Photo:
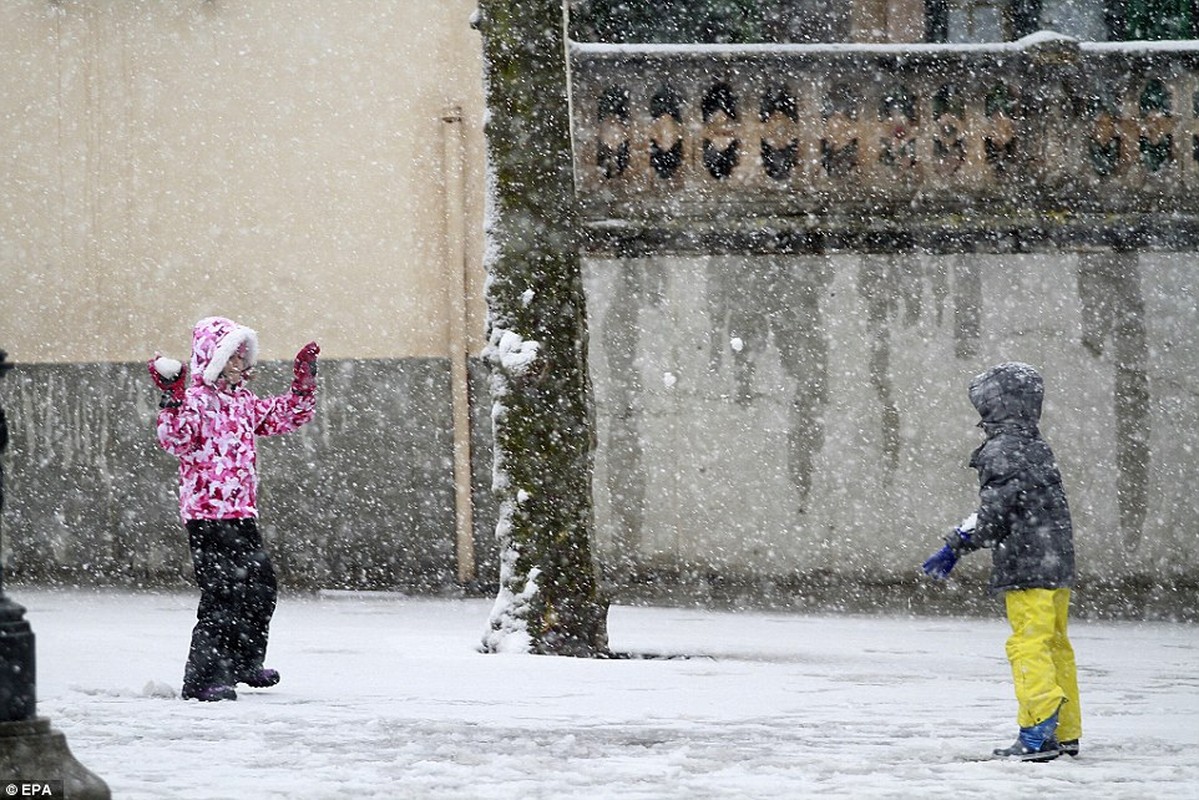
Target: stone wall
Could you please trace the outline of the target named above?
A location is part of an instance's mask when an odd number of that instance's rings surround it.
[[[1194,589],[1199,577],[1199,500],[1193,491],[1199,447],[1198,350],[1199,308],[1189,254],[1061,253],[939,256],[831,255],[593,258],[584,263],[592,319],[592,366],[597,398],[599,444],[595,490],[603,560],[625,582],[655,574],[752,586],[811,584],[815,576],[858,587],[915,582],[919,564],[977,503],[977,478],[966,462],[981,439],[965,389],[971,377],[1000,360],[1025,360],[1043,371],[1047,385],[1043,430],[1059,458],[1075,520],[1080,576],[1084,583],[1150,582]],[[959,566],[960,578],[981,583],[990,559],[980,554]]]
[[[402,359],[323,362],[317,419],[297,433],[259,440],[261,526],[284,585],[295,587],[441,591],[457,588],[449,369],[445,359]],[[18,365],[0,387],[11,433],[10,451],[6,457],[6,498],[2,531],[8,574],[17,580],[108,585],[161,586],[191,580],[191,566],[175,498],[177,461],[157,447],[153,435],[158,395],[147,381],[144,364]],[[484,403],[475,402],[473,428],[475,516],[474,541],[481,582],[495,581],[494,513],[490,497],[490,427]],[[285,390],[288,364],[265,363],[253,388],[262,395]],[[475,363],[472,387],[487,391]]]
[[[588,237],[586,267],[599,438],[595,487],[601,556],[614,584],[654,596],[670,593],[703,602],[770,598],[784,606],[977,608],[986,574],[985,554],[963,564],[949,588],[923,580],[918,565],[977,501],[976,477],[965,465],[979,438],[965,389],[971,377],[997,361],[1026,360],[1044,371],[1048,388],[1043,429],[1058,453],[1075,516],[1084,611],[1193,617],[1199,592],[1199,554],[1195,526],[1196,421],[1194,252],[1199,249],[1197,52],[1191,43],[1090,43],[1042,32],[1017,41],[973,46],[866,44],[709,46],[577,44],[571,47],[575,170]]]

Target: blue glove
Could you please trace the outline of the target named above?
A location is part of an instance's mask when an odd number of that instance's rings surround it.
[[[961,526],[955,528],[944,546],[923,563],[922,568],[925,573],[937,579],[946,579],[958,562],[961,546],[970,543],[973,527],[973,520],[969,519],[963,522],[969,525],[969,529],[965,529]]]
[[[946,544],[923,563],[922,568],[925,573],[937,579],[946,579],[958,561],[958,555],[947,545]]]

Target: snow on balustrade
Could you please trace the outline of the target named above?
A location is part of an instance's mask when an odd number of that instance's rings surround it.
[[[649,222],[665,218],[797,216],[862,220],[865,214],[899,219],[983,209],[992,214],[1153,214],[1164,209],[1193,214],[1199,197],[1199,46],[1194,43],[1097,44],[1044,33],[1013,43],[972,46],[934,45],[571,45],[576,176],[583,210],[592,220],[619,219]]]

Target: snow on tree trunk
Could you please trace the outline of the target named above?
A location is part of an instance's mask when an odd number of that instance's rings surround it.
[[[594,519],[591,495],[593,464],[593,407],[587,364],[587,328],[578,250],[579,228],[574,206],[562,10],[561,0],[481,0],[476,23],[483,35],[486,78],[488,170],[487,255],[488,344],[483,354],[490,369],[495,458],[492,486],[499,501],[500,587],[483,645],[488,652],[511,651],[586,656],[607,654],[607,606],[592,553]]]

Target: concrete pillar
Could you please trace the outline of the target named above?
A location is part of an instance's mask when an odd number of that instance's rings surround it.
[[[925,5],[924,0],[855,0],[851,6],[850,23],[852,41],[866,43],[897,42],[923,42]]]
[[[911,43],[923,41],[925,30],[925,0],[890,0],[887,4],[886,29],[886,41],[891,42]]]
[[[860,43],[878,43],[886,40],[887,24],[887,0],[855,0],[851,6],[850,20],[851,40]]]

